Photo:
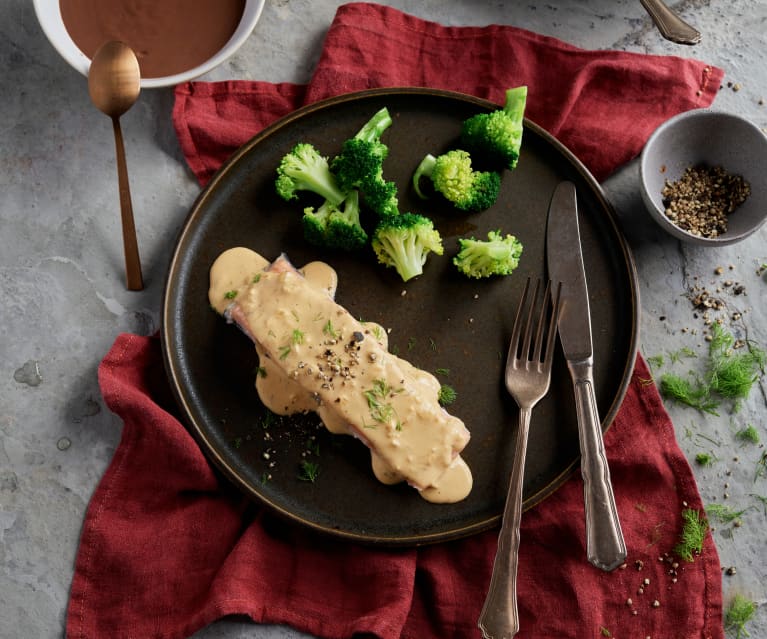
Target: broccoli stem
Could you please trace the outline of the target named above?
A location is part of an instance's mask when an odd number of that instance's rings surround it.
[[[422,176],[428,177],[430,178],[433,172],[437,159],[433,154],[427,154],[423,159],[414,172],[412,180],[413,186],[416,193],[421,199],[428,199],[428,196],[421,191],[420,186],[420,180]]]
[[[393,123],[388,110],[385,106],[377,112],[360,130],[355,136],[355,138],[369,142],[373,142],[378,141],[384,131]]]
[[[527,86],[520,86],[506,90],[506,101],[503,110],[512,118],[519,121],[523,118],[526,105],[527,91]]]

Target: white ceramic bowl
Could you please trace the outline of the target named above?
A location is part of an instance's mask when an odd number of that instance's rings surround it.
[[[739,116],[707,109],[699,109],[680,114],[663,123],[650,137],[641,155],[640,172],[643,199],[650,214],[661,227],[680,240],[706,246],[722,246],[741,241],[759,229],[767,218],[767,136],[753,123]],[[677,181],[687,168],[700,164],[722,167],[727,173],[741,176],[750,184],[751,192],[746,201],[729,216],[727,231],[717,237],[707,238],[690,233],[677,226],[666,216],[661,194],[666,181]]]
[[[260,16],[266,0],[246,0],[242,18],[233,35],[223,48],[205,62],[184,72],[164,77],[142,78],[141,88],[155,88],[172,86],[203,75],[225,61],[238,50],[251,34]],[[61,14],[59,0],[33,0],[37,18],[47,38],[58,52],[71,66],[87,77],[91,59],[80,50],[70,36],[64,25]]]

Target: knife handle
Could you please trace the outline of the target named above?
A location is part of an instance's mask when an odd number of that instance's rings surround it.
[[[591,361],[571,363],[570,368],[574,384],[581,453],[581,470],[584,483],[584,494],[588,561],[602,570],[611,571],[623,563],[627,553],[614,498],[596,403]]]

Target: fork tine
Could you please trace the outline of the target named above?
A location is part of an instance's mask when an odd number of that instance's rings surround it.
[[[520,359],[529,359],[532,339],[534,322],[533,320],[536,308],[540,284],[539,278],[536,282],[530,303],[526,322],[522,348],[520,355]],[[523,298],[523,302],[528,301]]]
[[[522,316],[526,305],[532,278],[528,278],[519,304],[517,308],[512,330],[512,334],[510,339],[507,360],[514,361],[519,358],[520,341],[520,337],[522,325]]]
[[[541,301],[540,315],[537,324],[537,326],[534,349],[532,360],[537,363],[541,362],[541,359],[543,344],[545,320],[547,315],[547,307],[549,298],[551,281],[547,281]],[[551,334],[551,329],[550,325],[547,335]],[[548,340],[547,342],[547,350],[548,348]]]

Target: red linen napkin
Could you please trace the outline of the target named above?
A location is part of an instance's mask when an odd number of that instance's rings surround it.
[[[476,627],[495,552],[495,530],[462,540],[418,549],[392,550],[369,548],[322,537],[284,522],[239,494],[213,470],[176,415],[163,373],[158,339],[121,334],[99,368],[99,379],[106,404],[125,421],[122,440],[86,511],[67,615],[67,638],[142,637],[181,639],[225,615],[246,615],[256,622],[283,623],[324,638],[372,635],[387,639],[478,638]],[[269,122],[308,101],[341,92],[374,86],[414,84],[454,89],[502,101],[502,87],[525,83],[530,87],[528,115],[568,144],[601,177],[635,155],[654,125],[677,112],[712,102],[723,72],[698,62],[609,52],[589,52],[512,27],[446,28],[378,5],[354,4],[341,7],[330,29],[316,73],[308,86],[257,82],[193,83],[177,87],[174,123],[189,164],[202,183],[238,145]],[[643,360],[639,355],[630,388],[605,442],[629,554],[626,567],[607,574],[592,567],[585,561],[582,483],[578,475],[523,517],[519,575],[520,639],[626,637],[722,639],[720,564],[709,534],[700,557],[675,569],[664,559],[678,541],[683,508],[703,509],[692,473],[674,438],[674,430]]]
[[[239,81],[216,83],[189,83],[177,86],[174,122],[184,155],[201,183],[205,183],[231,152],[264,127],[299,106],[335,95],[376,87],[419,86],[460,91],[503,104],[505,89],[523,84],[529,87],[526,116],[566,144],[600,180],[638,154],[651,133],[659,124],[678,112],[709,106],[717,94],[723,74],[721,69],[697,61],[668,56],[651,56],[615,51],[586,51],[549,37],[508,26],[468,27],[446,27],[379,5],[355,3],[340,7],[326,37],[319,62],[309,85]]]

